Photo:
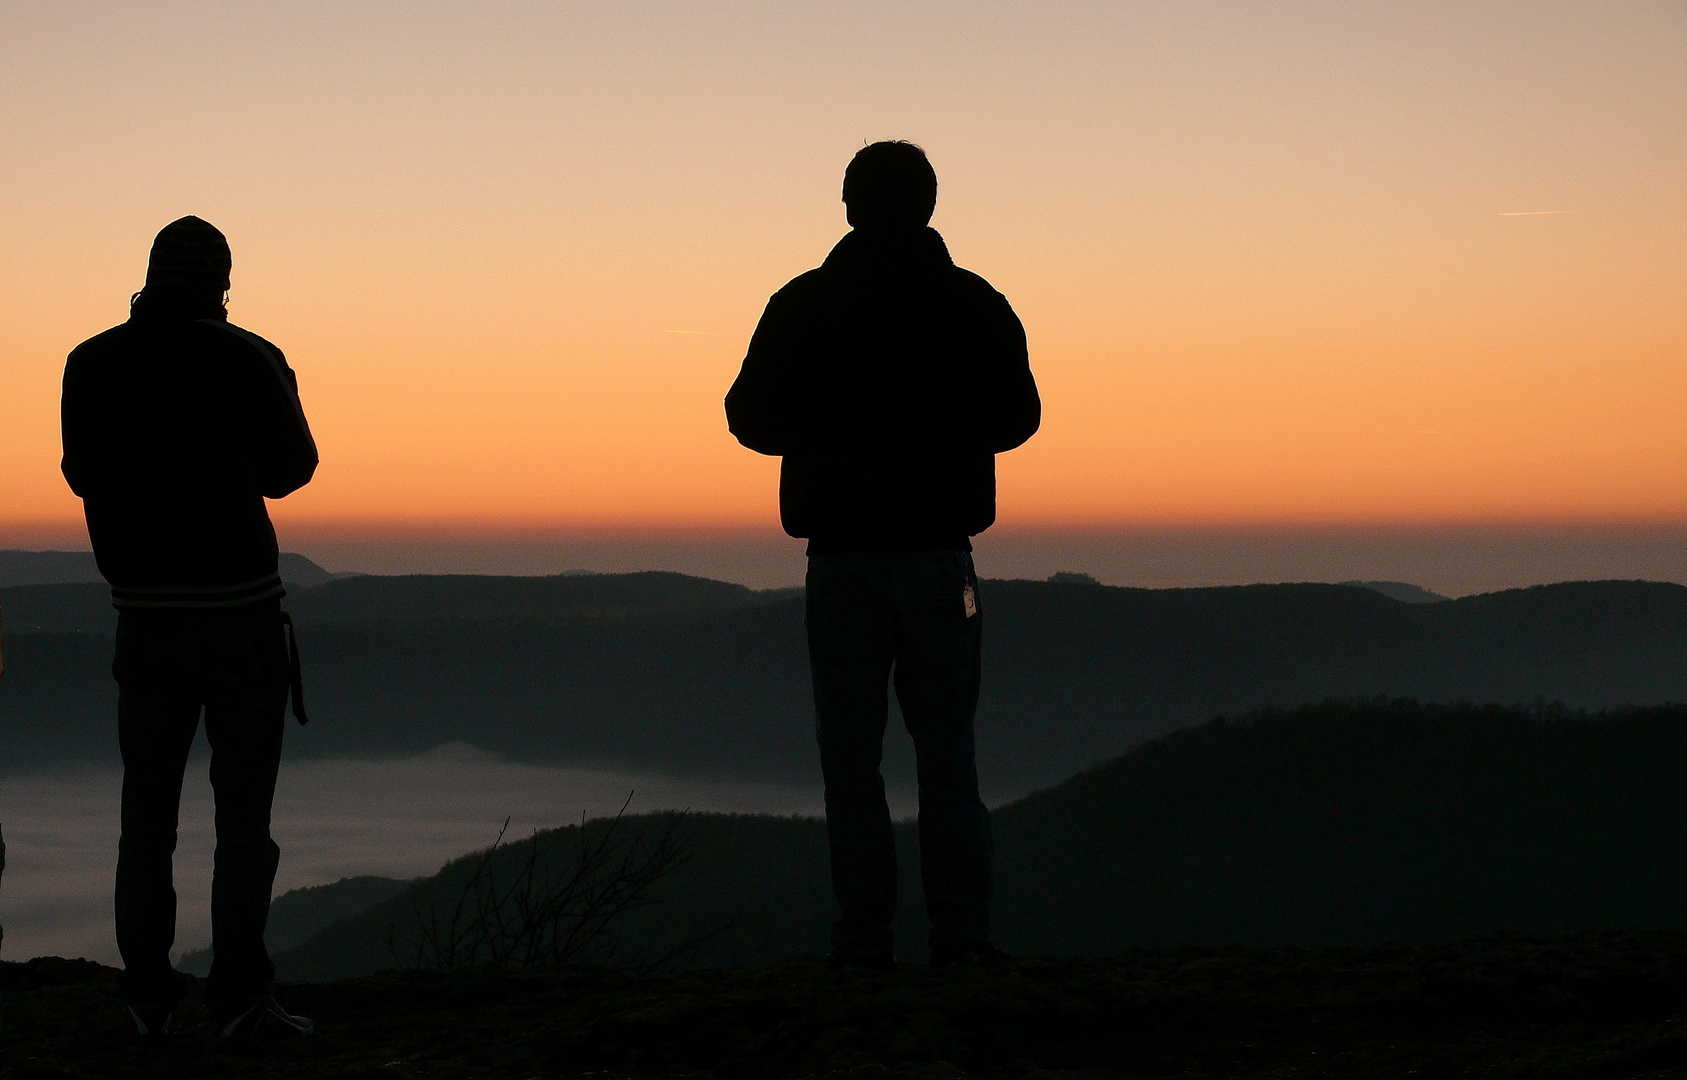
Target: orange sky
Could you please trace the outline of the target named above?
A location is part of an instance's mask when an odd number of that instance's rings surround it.
[[[845,228],[838,190],[843,165],[865,139],[908,137],[928,148],[942,181],[936,224],[959,261],[1002,288],[1024,318],[1045,403],[1044,432],[1000,462],[1003,523],[1044,528],[1341,523],[1687,522],[1687,5],[1551,3],[1510,4],[714,5],[8,5],[0,10],[0,336],[0,544],[75,532],[80,510],[57,474],[57,381],[69,348],[124,317],[155,230],[189,212],[221,226],[234,247],[232,319],[278,342],[294,364],[324,459],[315,483],[273,509],[284,536],[763,527],[776,519],[775,462],[740,449],[726,432],[719,404],[767,295],[821,258]]]

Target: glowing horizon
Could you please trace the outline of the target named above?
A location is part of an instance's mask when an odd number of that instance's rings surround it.
[[[80,508],[57,474],[57,381],[68,349],[122,319],[157,227],[190,211],[222,227],[235,250],[231,318],[281,345],[296,369],[324,462],[313,485],[271,509],[285,535],[331,538],[761,531],[777,527],[776,462],[744,451],[728,435],[719,405],[768,294],[821,259],[846,228],[837,194],[844,162],[864,140],[904,136],[927,146],[941,179],[936,225],[960,262],[1000,287],[1025,320],[1045,405],[1044,431],[998,464],[1004,530],[1686,523],[1687,211],[1679,197],[1687,92],[1678,70],[1687,17],[1680,5],[1454,4],[1395,9],[1309,4],[1150,4],[1071,10],[1019,5],[597,9],[305,7],[11,8],[0,44],[0,83],[12,113],[0,133],[0,187],[8,197],[0,323],[8,386],[0,407],[0,541],[79,531]]]

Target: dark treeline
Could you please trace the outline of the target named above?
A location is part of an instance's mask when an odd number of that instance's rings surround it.
[[[984,585],[987,671],[979,717],[980,766],[987,790],[1012,794],[1046,786],[1174,728],[1262,707],[1378,693],[1426,700],[1555,701],[1591,708],[1687,700],[1687,587],[1641,582],[1567,583],[1428,604],[1405,604],[1363,588],[1323,584],[1153,590],[994,580]],[[605,575],[555,578],[358,578],[296,593],[313,723],[289,736],[288,753],[311,757],[401,755],[458,740],[524,761],[666,770],[686,775],[811,781],[816,774],[800,600],[677,575]],[[17,768],[74,760],[115,761],[109,639],[88,634],[8,632],[8,676],[0,685],[0,761]],[[886,765],[892,778],[912,778],[904,739],[893,733]],[[8,627],[27,621],[16,590],[4,590]]]
[[[1596,929],[1687,929],[1687,880],[1680,872],[1680,852],[1687,848],[1687,804],[1678,795],[1687,767],[1687,706],[1622,710],[1600,714],[1375,700],[1266,712],[1186,729],[995,812],[998,862],[997,941],[1016,953],[1106,956],[1134,946],[1371,944],[1441,940],[1501,929],[1550,934]],[[694,857],[663,880],[654,905],[631,914],[620,927],[622,956],[654,956],[697,929],[725,928],[691,959],[698,964],[753,963],[823,950],[830,909],[824,828],[818,820],[701,814],[689,820]],[[356,918],[339,922],[277,958],[285,978],[327,978],[393,966],[392,934],[404,953],[418,908],[452,903],[476,860],[471,855]],[[897,930],[904,956],[922,956],[916,837],[903,825],[899,839],[904,900]],[[552,850],[567,852],[574,828],[548,835]],[[636,828],[665,828],[667,815],[624,822]],[[500,855],[501,873],[518,865],[519,846]]]

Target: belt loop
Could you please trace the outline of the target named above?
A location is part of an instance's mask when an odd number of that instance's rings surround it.
[[[283,611],[280,616],[286,632],[289,658],[290,694],[293,714],[301,726],[309,723],[303,700],[302,679],[302,669],[293,620],[288,612]]]

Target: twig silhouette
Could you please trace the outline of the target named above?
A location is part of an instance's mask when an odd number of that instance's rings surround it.
[[[388,949],[398,967],[443,970],[478,965],[520,969],[592,960],[651,970],[683,962],[729,927],[700,931],[691,925],[676,943],[653,959],[623,957],[616,925],[629,913],[652,904],[654,890],[664,878],[691,860],[693,839],[684,811],[668,816],[663,824],[628,835],[627,811],[633,797],[632,791],[614,816],[593,829],[583,813],[569,845],[564,831],[543,834],[535,829],[527,840],[506,844],[507,817],[494,842],[475,861],[467,879],[448,904],[424,899],[423,892],[412,893],[409,906],[414,934],[410,944],[401,944],[398,919],[389,924]]]

